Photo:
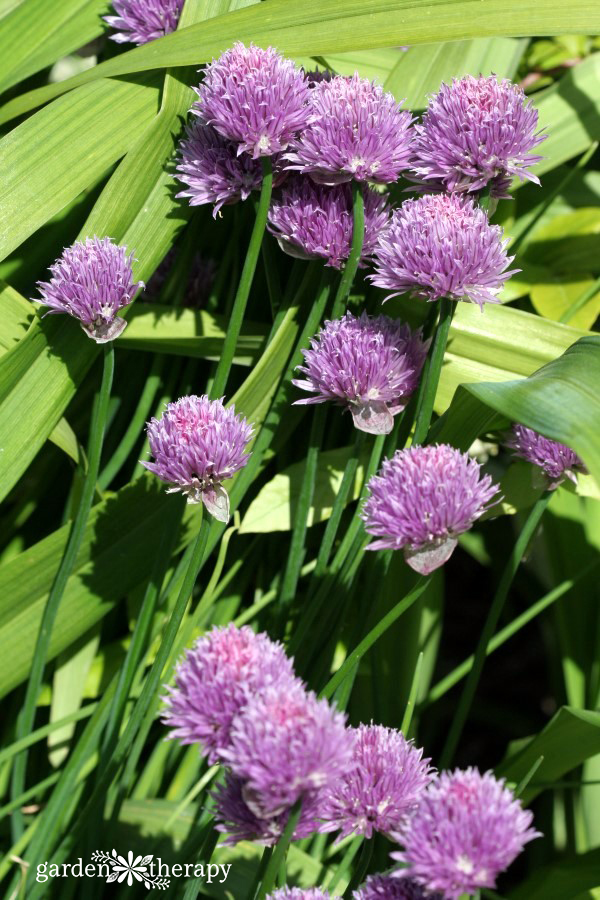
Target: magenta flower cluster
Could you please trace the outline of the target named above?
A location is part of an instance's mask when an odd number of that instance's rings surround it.
[[[579,456],[567,446],[544,437],[533,430],[518,424],[513,426],[512,432],[507,441],[507,445],[514,450],[516,455],[536,466],[542,472],[545,485],[548,489],[554,489],[559,486],[565,477],[576,483],[576,472],[585,473],[587,470]]]
[[[511,864],[527,843],[540,835],[531,826],[533,813],[523,809],[510,790],[490,773],[482,774],[472,767],[464,771],[443,772],[427,789],[422,796],[418,810],[399,837],[405,849],[391,855],[408,867],[397,872],[400,877],[405,874],[430,891],[441,891],[445,900],[457,900],[463,894],[473,894],[483,888],[495,888],[497,876]]]
[[[392,458],[384,460],[380,473],[372,477],[368,484],[369,495],[361,512],[367,532],[377,538],[366,549],[403,549],[406,562],[419,573],[428,574],[447,561],[456,547],[458,536],[469,529],[473,524],[489,507],[496,497],[498,489],[489,475],[482,475],[480,465],[466,454],[446,444],[411,447],[397,452]]]
[[[332,401],[351,411],[355,426],[360,430],[376,434],[388,433],[392,430],[394,416],[402,411],[417,385],[428,347],[419,330],[413,332],[408,326],[386,316],[370,317],[364,312],[359,318],[347,313],[343,318],[326,322],[321,330],[311,341],[311,347],[303,352],[305,364],[297,369],[305,377],[293,380],[294,385],[316,395],[305,399],[297,400],[295,404],[311,404]]]
[[[411,878],[399,878],[392,875],[374,875],[368,877],[364,885],[357,891],[353,895],[354,900],[443,900],[442,895],[438,893],[431,893]]]
[[[49,307],[47,315],[65,313],[77,319],[87,335],[98,343],[105,343],[116,339],[126,327],[126,321],[117,315],[118,311],[129,304],[138,290],[144,287],[144,282],[133,282],[132,265],[133,255],[127,255],[126,247],[115,245],[111,239],[94,237],[79,241],[64,250],[60,258],[50,267],[51,277],[50,282],[37,282],[42,299],[34,301]]]
[[[328,891],[323,891],[317,888],[305,888],[307,889],[285,887],[277,890],[267,896],[265,900],[330,900],[331,896]]]
[[[390,297],[407,292],[430,301],[446,297],[452,300],[463,300],[478,304],[482,309],[485,302],[499,302],[498,296],[504,283],[517,270],[505,271],[513,258],[507,256],[501,228],[489,224],[486,213],[470,199],[457,194],[436,194],[408,200],[393,214],[390,226],[381,236],[375,256],[375,273],[371,277],[374,284],[391,292]]]
[[[168,492],[182,492],[190,504],[202,503],[209,513],[220,521],[227,522],[229,518],[229,497],[221,482],[231,477],[248,463],[249,456],[246,447],[252,436],[253,430],[244,417],[236,415],[234,406],[225,407],[222,400],[211,401],[206,395],[200,396],[190,395],[168,404],[160,419],[153,418],[147,425],[148,441],[154,462],[141,461],[145,467],[171,486]]]
[[[323,258],[327,265],[340,270],[350,254],[353,231],[352,199],[349,185],[325,187],[307,178],[295,176],[290,178],[274,198],[269,211],[269,230],[275,235],[282,250],[291,256],[303,259]],[[389,209],[386,196],[365,187],[363,191],[365,223],[361,260],[363,265],[372,257],[379,237],[389,223]]]
[[[537,131],[538,112],[526,98],[522,88],[506,79],[499,81],[495,76],[475,77],[469,75],[440,87],[439,92],[431,98],[421,124],[415,125],[413,170],[429,187],[455,191],[477,191],[487,187],[494,196],[506,196],[513,176],[539,183],[539,179],[531,171],[530,166],[543,158],[531,152],[546,137]]]
[[[176,30],[185,0],[113,0],[113,7],[116,15],[104,16],[105,21],[112,27],[119,30],[116,34],[111,35],[111,39],[119,43],[130,42],[140,45],[154,40]]]

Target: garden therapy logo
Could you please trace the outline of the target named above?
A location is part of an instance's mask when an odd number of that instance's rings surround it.
[[[111,870],[107,876],[107,883],[127,881],[128,886],[132,886],[135,880],[144,884],[147,889],[154,889],[163,890],[169,886],[170,880],[153,874],[154,865],[153,860],[153,855],[139,856],[134,859],[132,851],[128,851],[127,861],[113,849],[111,854],[96,850],[92,855],[92,860],[97,863],[107,865]]]

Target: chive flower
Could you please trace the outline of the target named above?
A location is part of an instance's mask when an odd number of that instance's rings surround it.
[[[351,411],[355,427],[368,433],[379,434],[389,433],[393,426],[393,417],[403,410],[410,396],[417,386],[429,343],[422,340],[421,330],[412,331],[408,326],[386,316],[370,317],[364,311],[359,318],[349,313],[340,319],[328,321],[311,341],[311,347],[303,351],[305,364],[297,368],[304,378],[292,380],[294,385],[316,395],[295,401],[296,404],[311,404],[331,401]]]
[[[62,255],[50,268],[51,277],[49,281],[36,283],[42,299],[33,301],[49,307],[47,315],[65,313],[77,319],[86,334],[98,343],[105,343],[116,339],[126,327],[126,321],[117,315],[118,311],[129,304],[138,290],[144,287],[144,282],[133,282],[132,267],[133,254],[126,256],[126,247],[117,245],[108,237],[101,238],[95,237],[79,241],[64,250]]]
[[[418,749],[397,730],[371,724],[352,729],[355,738],[354,753],[355,766],[324,796],[322,832],[339,831],[340,839],[352,834],[362,835],[369,840],[375,831],[388,835],[399,830],[407,817],[415,811],[422,793],[433,777],[433,771],[429,766],[430,759],[423,759],[423,751]]]
[[[229,497],[221,483],[232,476],[247,464],[249,456],[245,449],[254,431],[243,416],[236,415],[234,406],[224,407],[222,399],[210,401],[207,395],[198,396],[190,395],[168,404],[160,419],[153,418],[147,425],[150,450],[155,462],[141,462],[147,469],[172,486],[168,492],[182,492],[191,504],[202,503],[208,512],[220,521],[229,521]]]
[[[328,891],[323,891],[317,888],[313,888],[283,887],[266,896],[266,900],[330,900],[331,896]]]
[[[202,754],[207,756],[211,764],[218,761],[220,752],[230,745],[232,721],[254,695],[273,685],[293,679],[292,662],[286,655],[282,644],[272,641],[265,632],[256,634],[249,626],[238,628],[230,623],[227,627],[213,627],[209,633],[199,638],[180,660],[176,668],[173,686],[167,688],[163,721],[173,729],[169,735],[184,744],[198,744]]]
[[[364,885],[358,890],[353,893],[354,900],[443,900],[442,895],[437,893],[433,894],[425,891],[421,885],[411,879],[405,878],[399,878],[387,875],[373,875],[368,877]]]
[[[117,15],[103,16],[104,20],[112,27],[119,30],[117,34],[110,35],[112,40],[119,43],[131,42],[140,45],[154,40],[176,30],[185,0],[113,0],[112,5]]]
[[[415,125],[414,158],[413,168],[418,178],[437,187],[451,191],[478,191],[488,187],[493,196],[506,197],[513,176],[540,184],[537,177],[529,167],[543,158],[531,152],[547,137],[536,131],[539,113],[526,97],[522,88],[506,79],[500,81],[493,75],[489,77],[468,75],[441,86],[440,91],[431,98],[421,124]]]
[[[270,47],[265,50],[251,44],[247,47],[238,42],[206,67],[201,85],[195,89],[199,98],[192,111],[200,115],[204,121],[211,125],[225,138],[236,143],[238,153],[246,152],[254,158],[272,155],[286,149],[298,131],[306,126],[308,114],[307,106],[310,90],[304,74],[292,61],[283,57]]]
[[[446,444],[410,447],[396,452],[391,459],[384,460],[380,472],[371,478],[368,484],[369,494],[361,514],[367,532],[377,538],[366,549],[402,549],[407,564],[421,574],[429,574],[448,560],[456,547],[458,536],[471,528],[474,522],[491,506],[499,490],[489,475],[481,475],[481,466],[466,454]]]
[[[540,835],[531,826],[533,817],[531,812],[523,809],[510,790],[490,772],[482,774],[472,767],[464,771],[443,772],[425,791],[418,810],[398,838],[404,846],[404,850],[391,855],[408,867],[397,871],[398,877],[410,877],[429,891],[440,891],[447,900],[457,900],[463,894],[475,894],[482,888],[495,888],[497,876],[511,864],[527,843]]]
[[[505,281],[518,270],[505,271],[513,258],[506,255],[507,240],[502,239],[502,228],[489,223],[486,213],[468,198],[458,194],[435,194],[407,200],[393,214],[390,225],[380,237],[375,256],[375,273],[369,278],[379,287],[393,291],[387,298],[407,292],[430,301],[444,297],[476,303],[483,309],[484,303],[497,303],[499,294]]]
[[[383,184],[397,181],[401,171],[407,169],[411,161],[412,117],[409,111],[403,110],[393,95],[375,83],[360,77],[357,72],[353,77],[338,76],[311,83],[308,122],[285,155],[289,169],[308,174],[316,181],[328,185],[357,180]]]
[[[556,488],[561,484],[565,477],[576,483],[578,472],[587,473],[586,467],[577,454],[564,444],[548,439],[531,429],[519,424],[515,424],[507,441],[507,446],[513,449],[517,455],[540,469],[542,473],[545,487],[552,490]]]

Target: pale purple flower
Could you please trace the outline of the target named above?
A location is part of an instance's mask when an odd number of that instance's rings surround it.
[[[392,94],[384,91],[381,86],[362,78],[357,73],[351,78],[339,76],[313,84],[310,93],[308,125],[301,132],[284,158],[288,160],[288,168],[310,174],[313,179],[324,184],[335,184],[353,180],[386,183],[396,182],[401,171],[408,168],[412,154],[411,112],[404,110]]]
[[[303,72],[290,60],[283,57],[270,47],[265,50],[251,44],[247,47],[239,41],[206,67],[202,84],[196,90],[200,99],[192,109],[225,138],[238,144],[237,153],[246,152],[254,158],[272,155],[286,149],[297,132],[305,127],[308,115],[307,103],[311,92]]]
[[[425,182],[431,182],[450,191],[477,191],[489,186],[494,196],[508,196],[507,190],[513,176],[539,183],[539,179],[528,168],[542,158],[531,151],[547,137],[536,131],[539,113],[526,98],[522,88],[506,79],[498,81],[496,76],[480,77],[467,76],[454,80],[451,85],[443,84],[439,92],[431,98],[421,124],[415,126],[414,173]]]
[[[317,888],[311,888],[283,887],[266,896],[265,900],[329,900],[333,900],[328,891],[323,891]]]
[[[365,522],[366,531],[377,538],[366,549],[403,549],[406,562],[416,571],[422,574],[428,574],[446,562],[456,547],[458,535],[470,529],[474,522],[488,509],[498,490],[489,475],[481,476],[481,466],[466,454],[446,444],[410,447],[396,452],[391,459],[384,460],[379,474],[372,477],[368,484],[370,495],[364,505],[361,516]]]
[[[172,486],[168,492],[182,492],[190,503],[203,503],[208,512],[220,521],[227,522],[229,518],[229,498],[221,482],[231,477],[248,463],[249,456],[245,449],[254,431],[244,417],[236,415],[234,406],[224,407],[222,399],[212,401],[205,395],[200,396],[190,395],[168,404],[160,419],[153,418],[147,425],[149,445],[156,462],[141,462],[147,469]]]
[[[489,223],[486,213],[470,199],[458,194],[435,194],[407,200],[393,214],[390,226],[381,235],[375,257],[375,274],[369,277],[376,286],[393,291],[392,296],[407,292],[431,301],[444,297],[476,303],[482,308],[485,302],[497,303],[499,294],[505,281],[518,270],[505,271],[512,259],[506,255],[507,240],[502,239],[502,228]]]
[[[132,42],[140,45],[154,40],[176,30],[185,0],[113,0],[112,5],[117,15],[103,16],[104,20],[112,27],[119,30],[118,34],[111,35],[111,39],[119,43]]]
[[[364,311],[359,318],[348,313],[340,319],[329,321],[311,341],[311,348],[303,351],[305,365],[297,367],[305,378],[293,380],[293,384],[306,391],[314,392],[316,396],[294,401],[298,404],[321,403],[330,400],[350,410],[355,426],[360,430],[376,434],[389,433],[393,426],[393,417],[403,410],[410,396],[417,386],[429,343],[423,341],[420,330],[412,331],[408,326],[386,316],[369,317]]]
[[[430,759],[423,759],[423,751],[418,749],[397,730],[372,724],[352,729],[355,737],[354,756],[355,767],[343,777],[341,781],[324,794],[321,832],[340,831],[340,839],[351,834],[363,835],[369,840],[376,831],[387,835],[399,830],[406,818],[416,809],[421,793],[433,778],[434,772],[429,766]]]
[[[212,795],[215,802],[214,814],[217,822],[216,829],[227,836],[224,843],[228,845],[233,845],[241,841],[252,841],[267,846],[273,846],[281,836],[288,821],[291,810],[287,809],[277,815],[268,817],[259,817],[250,797],[251,810],[245,799],[246,789],[243,781],[228,772],[224,783],[218,785]],[[299,840],[308,837],[318,830],[318,799],[314,796],[304,798],[299,819],[293,834],[293,840]]]
[[[313,692],[307,692],[299,679],[292,683],[287,680],[283,688],[275,685],[256,694],[232,722],[230,747],[220,752],[221,759],[244,784],[242,792],[245,803],[259,819],[271,819],[291,809],[299,799],[307,811],[317,800],[324,789],[335,784],[353,765],[354,736],[345,727],[345,715],[337,711],[324,699],[319,700]]]
[[[506,442],[508,447],[512,448],[518,456],[540,468],[543,473],[545,486],[549,489],[555,489],[566,477],[575,483],[577,479],[576,472],[586,473],[587,469],[577,454],[564,444],[548,439],[531,429],[519,424],[515,424],[512,429],[512,433]]]
[[[36,283],[43,299],[33,301],[49,307],[46,315],[64,313],[78,319],[85,333],[98,343],[105,343],[118,337],[127,325],[126,320],[116,315],[118,311],[129,304],[138,290],[144,287],[144,282],[133,282],[132,267],[133,254],[127,256],[126,248],[113,243],[112,239],[95,237],[79,241],[64,250],[60,258],[50,267],[51,281]]]
[[[186,130],[186,135],[179,145],[179,155],[176,166],[176,177],[186,185],[186,189],[175,196],[188,198],[191,207],[210,203],[214,204],[213,216],[217,216],[222,206],[246,200],[253,190],[260,190],[263,176],[260,162],[245,153],[238,155],[236,145],[223,137],[211,126],[200,119],[191,123]]]
[[[280,191],[273,199],[269,212],[269,230],[275,235],[281,248],[291,256],[303,259],[323,258],[327,265],[341,270],[350,253],[353,231],[353,215],[351,190],[348,184],[329,187],[316,184],[307,177],[297,176],[288,180]],[[365,225],[361,261],[363,265],[370,259],[375,249],[379,235],[389,222],[389,209],[386,196],[365,187],[363,191],[365,210]]]
[[[354,900],[443,900],[442,895],[437,893],[433,894],[425,891],[421,885],[411,879],[405,878],[401,879],[393,876],[385,875],[373,875],[368,877],[364,885],[357,891],[353,893]]]
[[[510,790],[490,772],[483,775],[476,769],[470,768],[465,771],[444,772],[424,793],[418,811],[397,838],[404,846],[404,850],[391,855],[409,867],[396,872],[398,878],[411,877],[428,890],[442,892],[445,900],[457,900],[462,893],[473,894],[482,888],[495,888],[497,876],[508,867],[521,852],[526,843],[541,835],[531,827],[533,813],[523,809]]]
[[[173,728],[170,736],[185,744],[198,743],[203,754],[208,756],[211,763],[216,762],[220,751],[229,746],[232,721],[254,695],[272,685],[291,681],[293,677],[292,661],[287,657],[281,644],[273,641],[264,633],[256,633],[248,626],[238,628],[230,624],[225,627],[214,627],[209,633],[198,639],[177,664],[173,688],[168,686],[163,721]]]

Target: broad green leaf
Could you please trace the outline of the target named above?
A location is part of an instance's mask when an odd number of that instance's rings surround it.
[[[496,769],[496,774],[511,782],[518,783],[529,771],[538,758],[543,755],[544,760],[522,794],[522,800],[526,805],[544,789],[541,783],[557,781],[566,773],[574,769],[586,760],[600,753],[600,712],[577,709],[566,706],[560,709],[542,731],[532,739],[524,742],[519,742],[519,748],[512,752],[509,747],[509,755]]]
[[[0,92],[47,66],[63,56],[80,48],[107,29],[101,17],[110,7],[108,0],[61,0],[57,3],[46,0],[25,0],[3,19],[0,31]]]
[[[218,359],[225,335],[226,321],[223,316],[214,316],[206,311],[183,308],[178,309],[153,303],[144,304],[137,301],[128,317],[128,325],[119,341],[119,346],[146,351],[169,353],[201,358]],[[239,365],[251,365],[256,362],[266,337],[268,329],[263,323],[244,322],[237,347],[235,361]]]
[[[600,847],[587,852],[561,859],[539,868],[517,888],[508,895],[508,900],[593,900],[598,894],[587,893],[600,887]]]
[[[77,465],[80,457],[79,446],[76,435],[66,419],[63,416],[49,435],[49,439],[57,446],[62,449]]]
[[[495,74],[499,77],[513,78],[527,41],[498,37],[494,38],[477,38],[471,41],[457,41],[453,43],[438,43],[412,46],[401,56],[386,80],[385,87],[394,93],[398,99],[406,99],[406,107],[413,110],[425,109],[428,95],[437,91],[443,82],[449,83],[453,77],[460,77],[467,74],[478,75]]]
[[[294,517],[294,510],[301,487],[305,463],[301,462],[290,466],[274,476],[260,491],[258,495],[250,505],[242,521],[239,533],[267,533],[290,530]],[[353,451],[352,446],[339,449],[326,451],[320,454],[314,494],[315,499],[308,516],[308,526],[326,520],[331,515],[332,507],[342,480],[344,468]],[[368,457],[368,448],[362,455],[357,469],[354,486],[350,494],[349,502],[358,498],[363,478],[365,461]]]
[[[0,355],[15,345],[25,335],[34,315],[34,310],[32,305],[16,291],[4,282],[0,282]]]
[[[100,632],[97,628],[91,636],[86,637],[70,651],[59,656],[52,681],[50,713],[50,722],[56,722],[79,709],[83,699],[86,679],[100,642]],[[62,764],[69,752],[68,743],[75,731],[75,723],[54,730],[48,737],[49,759],[52,766],[56,768]]]
[[[426,44],[439,41],[441,35],[447,42],[498,36],[517,37],[539,34],[574,32],[597,33],[600,29],[600,12],[594,0],[574,0],[567,6],[557,0],[528,0],[508,7],[503,0],[455,0],[443,3],[425,0],[379,0],[375,3],[367,3],[363,0],[306,0],[300,5],[285,0],[269,0],[268,5],[262,4],[213,19],[209,22],[187,28],[108,60],[95,68],[59,85],[50,85],[11,101],[5,105],[0,121],[6,121],[70,89],[96,78],[119,75],[161,67],[196,65],[209,60],[237,40],[275,46],[284,54],[313,56],[402,45]]]
[[[102,174],[132,146],[140,129],[144,128],[157,112],[158,84],[156,76],[146,75],[136,81],[126,80],[98,81],[59,99],[17,127],[0,141],[0,170],[3,174],[0,190],[0,259],[5,257]]]
[[[590,276],[583,275],[555,276],[548,272],[547,281],[537,283],[531,287],[531,300],[534,307],[539,314],[556,322],[593,285],[595,279]],[[590,329],[600,314],[600,291],[569,319],[569,324],[577,328]]]
[[[600,209],[596,207],[579,209],[554,218],[547,224],[536,230],[534,237],[528,244],[525,253],[526,259],[537,265],[546,267],[557,273],[584,273],[600,271]]]

